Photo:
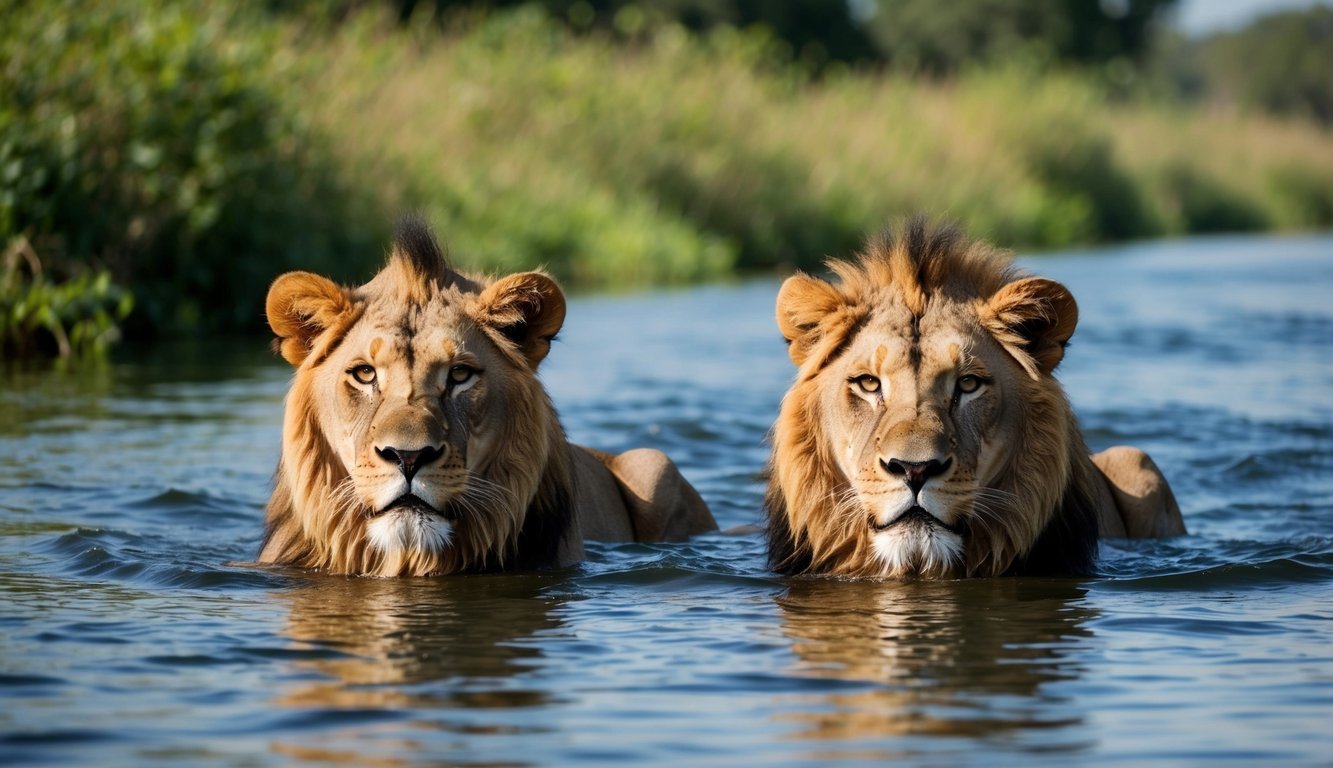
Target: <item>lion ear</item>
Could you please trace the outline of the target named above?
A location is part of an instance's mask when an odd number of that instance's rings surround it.
[[[566,302],[560,287],[551,277],[541,272],[527,272],[502,278],[484,289],[478,298],[475,317],[480,322],[494,329],[502,336],[514,344],[534,369],[549,352],[551,342],[562,327],[566,312]]]
[[[823,320],[844,306],[844,299],[836,287],[821,279],[799,273],[788,278],[780,288],[776,303],[776,319],[780,332],[789,344],[789,356],[798,367],[805,361],[822,337],[819,326]]]
[[[281,275],[271,286],[266,299],[266,313],[269,325],[278,337],[277,348],[284,359],[294,366],[299,366],[309,354],[318,336],[353,309],[350,292],[326,278],[307,272],[295,271]]]
[[[1078,307],[1071,293],[1060,283],[1044,278],[1028,278],[1007,284],[994,295],[982,309],[982,322],[1000,343],[1007,348],[1034,379],[1053,372],[1064,356],[1065,348],[1077,325]]]

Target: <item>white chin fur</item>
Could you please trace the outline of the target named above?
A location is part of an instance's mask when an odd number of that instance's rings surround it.
[[[384,513],[371,521],[367,528],[368,540],[373,547],[384,554],[415,551],[426,553],[435,553],[448,548],[452,537],[452,527],[450,523],[436,516],[411,510],[398,510]]]
[[[917,525],[900,525],[889,530],[876,533],[873,537],[873,547],[875,555],[884,567],[884,576],[894,578],[913,576],[945,576],[962,560],[964,549],[962,538],[953,532],[938,527],[928,528]]]

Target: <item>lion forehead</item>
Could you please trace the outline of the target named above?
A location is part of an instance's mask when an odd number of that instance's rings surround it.
[[[415,335],[428,328],[459,325],[467,319],[464,311],[467,296],[456,291],[439,291],[423,298],[405,295],[395,291],[366,290],[363,294],[367,306],[364,320],[378,328],[393,328],[405,335]],[[373,282],[367,288],[373,287]]]
[[[849,352],[844,357],[847,364],[864,367],[886,378],[895,374],[910,374],[915,378],[927,373],[937,373],[942,370],[964,367],[985,344],[986,335],[971,316],[952,308],[946,312],[927,312],[924,318],[898,313],[878,315],[862,327],[848,346]]]
[[[464,310],[455,303],[433,301],[426,304],[396,305],[390,301],[371,302],[361,319],[349,332],[345,341],[351,354],[367,355],[376,366],[404,362],[415,368],[422,363],[438,363],[454,359],[466,350],[475,351],[484,346],[482,336]]]
[[[955,325],[942,325],[934,328],[923,334],[919,347],[923,362],[922,369],[930,372],[951,371],[961,370],[974,360],[979,350],[984,347],[985,339],[981,333],[972,329]]]
[[[847,362],[853,365],[865,367],[878,374],[902,368],[909,364],[913,344],[910,329],[899,323],[888,322],[868,323],[857,335],[850,345],[850,354],[846,356]]]

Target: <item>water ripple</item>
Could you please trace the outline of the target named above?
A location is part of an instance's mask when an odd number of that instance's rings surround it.
[[[794,371],[771,319],[777,280],[637,295],[571,299],[568,323],[541,372],[573,440],[607,449],[654,446],[672,455],[729,531],[671,544],[589,544],[586,563],[560,571],[434,579],[353,579],[254,565],[281,429],[282,394],[291,370],[258,347],[229,355],[212,342],[185,350],[125,351],[126,359],[80,377],[16,372],[0,391],[0,762],[27,764],[189,765],[608,764],[1087,764],[1232,762],[1322,764],[1333,751],[1327,725],[1333,664],[1327,639],[1333,559],[1333,355],[1333,238],[1179,241],[1034,260],[1035,270],[1064,281],[1079,298],[1080,327],[1060,372],[1093,450],[1122,442],[1146,447],[1171,480],[1191,535],[1159,541],[1104,541],[1098,578],[882,582],[779,578],[768,571],[761,522],[766,434]]]

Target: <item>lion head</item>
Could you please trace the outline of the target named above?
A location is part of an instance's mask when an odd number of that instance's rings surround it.
[[[570,526],[570,468],[567,445],[554,410],[535,373],[566,315],[564,297],[553,279],[537,271],[490,281],[466,277],[450,269],[426,226],[411,219],[400,227],[387,265],[367,284],[352,289],[303,271],[279,276],[267,296],[267,315],[282,356],[297,369],[286,402],[282,449],[260,560],[349,574],[420,575],[553,564]]]
[[[851,262],[830,261],[837,283],[798,274],[785,281],[777,298],[777,321],[798,371],[773,430],[767,503],[771,563],[779,572],[898,578],[936,578],[1041,571],[1084,573],[1091,570],[1097,537],[1093,470],[1068,401],[1053,374],[1077,323],[1077,303],[1060,283],[1019,273],[1004,253],[917,218],[898,236],[886,232]]]

